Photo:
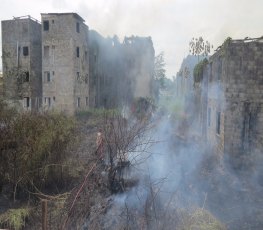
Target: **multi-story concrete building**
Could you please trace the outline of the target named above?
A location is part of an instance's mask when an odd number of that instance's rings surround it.
[[[232,156],[249,156],[250,153],[261,153],[263,142],[263,49],[263,38],[258,39],[244,40],[227,40],[217,52],[209,59],[209,63],[204,72],[202,87],[203,95],[202,99],[203,107],[203,124],[206,131],[205,133],[208,143],[215,147],[215,151],[221,156],[226,153]]]
[[[152,41],[151,37],[146,37],[133,36],[129,37],[125,37],[123,42],[124,56],[126,62],[125,64],[127,72],[127,79],[128,83],[131,87],[131,99],[138,97],[153,97],[154,93],[154,85],[153,81],[154,73],[154,64],[155,52]]]
[[[84,20],[77,13],[41,13],[41,24],[29,17],[25,18],[18,18],[2,22],[3,50],[3,67],[5,87],[5,99],[24,102],[24,108],[38,108],[41,103],[44,110],[54,110],[72,114],[79,110],[83,110],[93,107],[116,108],[126,106],[136,97],[153,97],[154,50],[152,41],[150,37],[135,37],[125,38],[123,43],[120,43],[117,37],[109,38],[104,38],[95,31],[89,32],[88,26],[84,24]]]
[[[2,50],[3,72],[3,85],[4,97],[11,103],[19,103],[25,110],[38,109],[41,103],[42,92],[41,71],[42,60],[41,57],[41,24],[36,20],[28,16],[25,17],[15,18],[11,20],[2,21]]]
[[[88,38],[88,26],[84,24],[84,20],[76,13],[50,13],[46,14],[41,14],[42,26],[42,65],[43,87],[43,96],[44,108],[53,109],[60,111],[64,111],[69,114],[73,114],[77,110],[82,110],[89,107],[89,61]]]
[[[125,37],[124,41],[121,43],[115,35],[113,38],[104,38],[95,31],[91,31],[90,34],[89,46],[90,54],[90,80],[93,87],[91,99],[91,103],[96,107],[114,108],[119,107],[125,107],[131,103],[135,97],[154,97],[153,76],[154,78],[154,57],[155,53],[152,41],[150,37]]]

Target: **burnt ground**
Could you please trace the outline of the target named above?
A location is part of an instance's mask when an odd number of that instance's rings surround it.
[[[262,177],[257,167],[251,165],[237,168],[232,162],[240,159],[219,158],[214,154],[212,149],[208,149],[205,144],[195,137],[191,138],[185,138],[175,134],[172,126],[164,127],[165,132],[161,132],[161,136],[165,137],[168,141],[161,143],[156,147],[158,154],[167,154],[169,159],[163,167],[171,168],[169,172],[172,176],[165,178],[168,182],[157,186],[157,191],[152,192],[156,195],[154,200],[155,206],[149,205],[149,199],[151,192],[149,188],[145,189],[145,184],[141,185],[143,180],[141,177],[139,184],[123,194],[107,197],[92,207],[89,215],[84,225],[84,229],[124,229],[128,227],[132,229],[150,229],[167,229],[182,229],[179,227],[182,217],[178,216],[178,210],[185,209],[189,210],[195,207],[207,210],[230,230],[259,230],[263,229],[263,188]],[[154,168],[150,176],[154,177],[155,171],[159,170],[157,165],[149,163],[148,167]],[[165,218],[164,214],[171,217],[176,221],[170,223],[167,219],[164,223]],[[152,226],[153,220],[157,220],[156,211],[159,217],[158,224]],[[160,166],[162,163],[163,159],[158,156],[157,161]],[[176,194],[174,198],[167,199],[170,195],[166,194]],[[149,216],[152,221],[148,224]],[[167,208],[167,201],[171,207]],[[224,229],[220,227],[216,229]]]
[[[73,172],[78,174],[76,178],[64,192],[69,192],[65,199],[59,200],[50,200],[48,204],[48,220],[50,229],[60,229],[63,225],[67,229],[124,229],[128,227],[131,229],[147,229],[153,222],[147,222],[148,219],[152,220],[156,219],[156,210],[159,211],[158,215],[163,217],[161,212],[166,204],[161,197],[154,199],[155,206],[151,205],[151,196],[149,196],[151,190],[135,183],[128,188],[125,193],[112,194],[108,187],[107,169],[100,161],[88,176],[83,189],[71,209],[72,204],[86,176],[97,160],[95,143],[97,130],[102,121],[83,120],[79,128],[80,141],[78,144],[78,149],[73,152],[71,159],[77,169]],[[232,167],[228,159],[219,160],[197,140],[189,142],[185,139],[173,134],[172,128],[165,133],[167,139],[173,139],[167,145],[171,152],[173,158],[177,159],[178,154],[181,150],[186,157],[175,162],[175,164],[181,163],[181,176],[172,179],[178,182],[173,191],[176,195],[176,205],[174,210],[185,208],[190,206],[199,207],[206,209],[227,226],[227,229],[240,230],[250,229],[255,230],[263,229],[263,187],[259,177],[255,177],[255,171],[252,169],[247,169],[238,170]],[[41,229],[41,208],[39,204],[33,209],[34,213],[27,223],[26,229]],[[176,224],[180,223],[180,217],[176,211],[168,213],[166,210],[167,222],[167,227],[162,221],[162,229],[175,229]],[[3,193],[0,199],[0,208],[6,208],[10,207],[10,203]],[[188,156],[188,149],[195,150],[195,154],[201,154],[202,158],[196,161],[191,154]],[[195,167],[184,165],[186,161],[192,162]],[[168,224],[171,218],[175,221],[169,227]],[[142,199],[138,202],[138,195]],[[151,229],[158,229],[157,225]],[[133,198],[136,193],[136,200]]]
[[[174,161],[172,168],[176,168],[176,164],[180,164],[180,177],[173,176],[171,179],[177,181],[176,185],[171,189],[172,184],[168,190],[176,195],[175,201],[176,205],[168,212],[166,207],[167,199],[162,197],[161,192],[154,191],[154,207],[151,203],[151,189],[142,185],[141,181],[127,189],[124,193],[112,195],[108,189],[107,184],[107,180],[101,171],[106,169],[99,168],[94,175],[97,179],[99,186],[95,186],[91,200],[90,205],[85,207],[86,213],[82,213],[81,221],[76,220],[72,226],[78,222],[81,229],[150,229],[171,229],[175,229],[175,225],[179,227],[182,218],[178,214],[178,210],[186,208],[197,207],[207,210],[225,225],[227,229],[236,230],[244,230],[246,229],[259,230],[263,229],[263,188],[259,174],[255,168],[235,168],[228,158],[220,159],[213,154],[212,150],[205,148],[205,145],[198,138],[186,139],[174,134],[173,127],[165,128],[165,136],[169,141],[165,142],[166,148],[162,142],[160,148],[170,152],[171,163]],[[165,216],[174,219],[173,223],[164,222]],[[160,228],[155,224],[153,220],[157,220],[156,214],[158,212]],[[156,188],[165,191],[167,184],[162,184]],[[171,170],[172,174],[179,173],[175,170]],[[200,155],[196,160],[194,155]],[[174,203],[169,199],[170,204]],[[87,199],[84,194],[83,199]],[[87,191],[86,195],[91,193]]]
[[[197,206],[204,207],[208,210],[231,230],[245,230],[249,229],[258,230],[263,229],[263,195],[262,177],[257,167],[245,167],[237,168],[230,162],[232,162],[239,159],[233,159],[230,161],[228,157],[224,159],[218,159],[216,155],[213,154],[212,150],[206,149],[201,145],[191,143],[202,152],[199,153],[203,155],[202,160],[198,162],[194,170],[189,172],[185,172],[180,184],[178,191],[182,200],[182,202],[186,200]],[[176,148],[178,148],[178,144],[190,146],[192,144],[179,141]]]

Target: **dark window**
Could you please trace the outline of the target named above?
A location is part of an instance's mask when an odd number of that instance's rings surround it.
[[[79,47],[77,47],[76,50],[76,56],[79,57]]]
[[[52,45],[52,54],[51,52],[52,57],[52,61],[54,64],[55,56],[55,47],[56,46]]]
[[[86,97],[86,105],[87,107],[89,103],[88,102],[88,97]]]
[[[211,108],[208,108],[208,125],[210,128],[211,124]]]
[[[54,76],[55,75],[55,71],[52,71],[52,75]]]
[[[76,32],[80,33],[80,25],[78,21],[76,24]]]
[[[24,46],[26,47],[23,47],[23,54],[24,56],[28,56],[29,55],[29,51],[28,46]]]
[[[54,103],[56,99],[54,95],[53,99]]]
[[[49,29],[49,21],[43,21],[43,29],[44,31],[48,31]]]
[[[44,74],[45,83],[46,82],[50,82],[51,81],[50,72],[49,71],[45,71]]]
[[[24,82],[29,82],[29,71],[26,71],[24,74]]]
[[[77,100],[77,107],[80,107],[80,97],[78,97]]]
[[[49,58],[50,55],[49,52],[50,54],[49,50],[49,46],[44,46],[44,58]]]
[[[49,97],[45,97],[45,103],[49,108],[51,105],[51,98]]]
[[[88,53],[89,52],[85,51],[85,60],[89,59],[88,58]]]
[[[80,81],[80,72],[77,72],[76,76],[77,74],[77,81]]]
[[[218,112],[217,113],[216,122],[217,120],[216,125],[216,133],[219,134],[220,134],[220,120],[221,114],[222,113]]]
[[[54,24],[54,20],[52,20],[52,24]]]
[[[30,98],[28,97],[24,97],[24,106],[25,108],[29,108],[30,106]]]
[[[50,82],[50,72],[47,72],[47,82]]]

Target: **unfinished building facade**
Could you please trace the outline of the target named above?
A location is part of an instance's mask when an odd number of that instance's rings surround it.
[[[42,65],[43,87],[43,106],[47,109],[52,109],[65,112],[68,114],[72,114],[78,110],[82,110],[89,107],[89,72],[88,39],[88,26],[84,25],[84,21],[77,13],[50,13],[46,14],[41,14],[42,26]]]
[[[244,40],[227,40],[217,52],[209,59],[209,63],[206,67],[203,78],[202,88],[204,95],[202,101],[205,106],[203,112],[204,126],[206,130],[206,135],[208,143],[215,147],[216,152],[221,156],[225,153],[233,157],[240,156],[248,156],[252,153],[261,153],[263,137],[263,69],[263,38],[258,39]]]
[[[4,96],[10,103],[17,104],[25,110],[36,110],[41,106],[42,92],[41,69],[42,64],[41,53],[41,24],[36,20],[28,16],[25,17],[15,18],[11,20],[2,21],[2,50],[3,72],[3,86]]]

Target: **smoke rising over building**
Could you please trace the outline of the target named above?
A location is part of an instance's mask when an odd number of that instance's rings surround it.
[[[254,39],[235,40],[227,39],[217,52],[209,58],[208,63],[204,65],[199,82],[193,82],[193,80],[185,77],[183,80],[177,79],[177,88],[181,90],[178,96],[189,97],[191,98],[190,102],[196,102],[190,105],[195,114],[196,119],[193,125],[204,139],[213,147],[218,156],[222,157],[226,154],[232,157],[241,156],[248,156],[253,153],[257,155],[261,155],[263,131],[262,121],[262,91],[263,87],[262,82],[263,72],[262,68],[263,62],[263,45],[262,38]],[[192,86],[192,90],[186,91],[182,91],[189,82]],[[187,99],[185,108],[189,107]]]
[[[263,117],[262,106],[262,93],[263,85],[262,83],[263,71],[262,67],[263,63],[263,46],[262,39],[257,39],[253,40],[230,40],[225,42],[224,46],[209,59],[209,63],[206,67],[203,78],[207,88],[207,106],[204,112],[207,114],[207,122],[204,122],[207,135],[208,142],[216,146],[216,151],[221,155],[225,153],[229,154],[233,157],[239,156],[244,154],[249,155],[253,153],[261,154],[263,133],[263,127],[261,121]]]
[[[112,38],[104,38],[95,31],[90,31],[84,20],[77,13],[42,13],[41,18],[41,24],[29,16],[24,18],[16,18],[6,21],[2,21],[3,53],[4,96],[8,101],[23,104],[23,108],[27,110],[36,109],[53,110],[72,114],[77,111],[95,107],[114,108],[127,105],[136,97],[153,97],[153,92],[154,50],[152,41],[150,37],[126,37],[121,44],[116,35]],[[24,80],[18,82],[20,78]]]

